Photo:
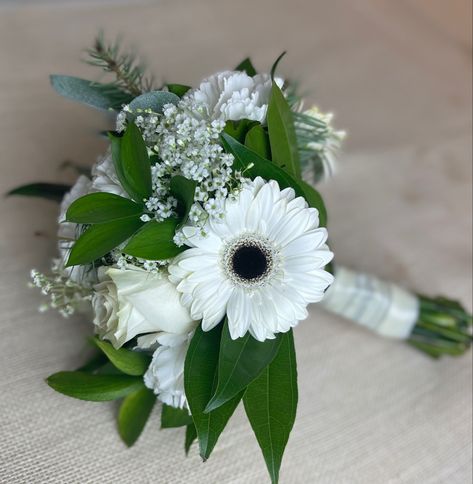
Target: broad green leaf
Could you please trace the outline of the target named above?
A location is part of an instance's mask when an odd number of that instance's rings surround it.
[[[161,113],[165,104],[176,104],[179,102],[179,98],[175,93],[164,91],[150,91],[152,92],[147,92],[135,98],[129,103],[129,107],[132,112],[130,117],[134,118],[135,114],[141,111],[150,110],[155,113]]]
[[[151,413],[157,398],[151,389],[143,388],[126,396],[120,406],[117,420],[119,433],[126,445],[130,447],[134,444],[141,434]]]
[[[193,424],[192,418],[186,409],[175,408],[169,405],[163,404],[162,408],[161,417],[161,428],[174,428],[181,427]]]
[[[272,161],[297,179],[301,179],[297,139],[291,109],[280,88],[273,81],[267,115],[268,130],[271,148],[272,157]]]
[[[319,215],[319,225],[323,227],[327,227],[327,211],[322,197],[319,192],[310,185],[304,181],[300,179],[299,184],[303,192],[304,197],[311,208],[312,207],[317,208]]]
[[[217,372],[219,348],[222,328],[222,323],[210,331],[204,332],[200,326],[196,330],[186,355],[184,375],[185,392],[196,429],[198,437],[201,457],[205,460],[209,457],[219,437],[242,397],[241,393],[228,402],[210,413],[204,413],[205,408],[215,389],[217,381]]]
[[[255,121],[246,119],[242,119],[237,121],[229,120],[225,123],[224,133],[226,133],[241,143],[244,143],[247,134],[252,127],[259,124]]]
[[[55,390],[65,395],[83,400],[92,401],[107,401],[117,399],[144,388],[143,378],[126,375],[97,375],[83,372],[73,371],[63,371],[54,374],[47,378],[47,383]]]
[[[237,71],[242,71],[246,73],[247,75],[252,77],[256,75],[258,73],[257,72],[252,63],[251,58],[247,57],[234,69]]]
[[[69,99],[83,103],[92,107],[104,110],[120,110],[123,105],[128,103],[132,100],[132,96],[113,85],[99,83],[70,76],[60,75],[52,75],[50,78],[51,85],[59,94]]]
[[[112,157],[118,178],[121,184],[130,196],[136,201],[141,202],[152,194],[151,167],[147,149],[140,131],[133,122],[129,122],[125,133],[120,137],[110,135],[112,147]]]
[[[295,353],[292,330],[283,334],[283,339],[278,353],[272,362],[262,373],[259,378],[249,385],[243,398],[246,413],[263,454],[272,482],[277,484],[283,454],[295,420],[298,396],[297,389],[297,374]]]
[[[72,248],[67,264],[67,266],[81,265],[91,263],[105,255],[125,241],[135,233],[143,224],[139,219],[125,219],[94,225],[90,227],[81,235]]]
[[[235,340],[231,338],[227,320],[225,323],[222,333],[220,347],[218,369],[218,383],[214,395],[207,405],[205,411],[207,413],[219,407],[234,397],[242,391],[254,380],[258,377],[261,373],[271,362],[277,354],[282,338],[282,334],[278,334],[275,339],[268,339],[263,342],[259,342],[248,333],[244,336]]]
[[[180,216],[181,220],[178,226],[181,226],[187,222],[188,216],[194,201],[195,192],[197,184],[195,181],[191,180],[179,175],[172,177],[170,184],[170,189],[172,194],[179,202],[181,211]]]
[[[146,371],[151,361],[151,357],[143,352],[134,351],[123,348],[115,349],[109,342],[101,340],[98,338],[93,338],[94,343],[107,357],[112,364],[123,373],[134,376],[142,376]]]
[[[43,198],[59,202],[63,199],[64,195],[71,189],[71,185],[48,183],[35,183],[31,184],[23,185],[9,191],[5,196],[17,195],[22,196],[26,196]]]
[[[263,158],[253,151],[244,146],[227,134],[223,133],[221,136],[223,145],[226,150],[234,155],[235,159],[233,166],[234,169],[242,171],[244,175],[253,179],[258,176],[268,180],[272,179],[278,182],[281,189],[291,187],[295,190],[296,196],[300,196],[304,197],[310,206],[319,210],[319,215],[321,222],[321,227],[326,220],[326,212],[322,198],[318,192],[302,180],[297,180],[273,163]]]
[[[179,247],[172,241],[179,222],[175,219],[167,219],[161,222],[151,221],[145,224],[130,240],[123,250],[124,253],[147,260],[163,260],[174,257],[184,250],[186,247]]]
[[[105,365],[108,361],[107,357],[101,352],[97,352],[92,356],[91,356],[87,362],[76,370],[82,372],[94,372]]]
[[[129,218],[131,217],[138,218],[143,212],[143,207],[129,199],[111,193],[99,192],[86,195],[74,201],[69,207],[66,214],[66,219],[71,222],[86,224],[94,224]]]
[[[171,83],[173,84],[168,84],[166,85],[170,92],[176,95],[180,98],[182,98],[191,88],[190,86],[179,84]]]
[[[286,51],[285,51],[281,53],[273,64],[270,71],[270,76],[273,81],[274,81],[274,79],[275,73],[279,64],[282,59],[286,54]]]
[[[197,432],[194,423],[190,423],[192,424],[187,425],[186,429],[185,440],[185,452],[187,456],[193,443],[197,437]]]
[[[246,135],[245,140],[245,144],[248,148],[267,160],[271,159],[271,151],[268,134],[267,133],[262,126],[258,124],[254,126],[250,129]]]

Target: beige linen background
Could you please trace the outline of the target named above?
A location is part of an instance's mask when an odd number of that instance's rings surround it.
[[[97,72],[79,62],[80,50],[88,45],[100,26],[112,37],[123,32],[127,41],[139,47],[159,77],[171,82],[194,83],[213,71],[234,66],[250,52],[259,69],[267,69],[282,50],[289,50],[280,72],[300,81],[312,100],[337,113],[336,123],[350,132],[339,176],[322,188],[330,212],[330,234],[338,262],[403,283],[420,292],[451,294],[471,306],[471,2],[467,0],[334,0],[320,1],[286,0],[99,2],[70,1],[66,2],[0,2],[0,192],[24,182],[72,180],[72,173],[57,170],[64,158],[90,165],[106,146],[95,134],[106,125],[102,114],[55,96],[47,81],[50,72],[92,77]],[[10,199],[1,201],[0,268],[1,335],[0,340],[0,483],[211,483],[256,484],[268,482],[263,460],[241,409],[237,411],[208,463],[202,464],[195,448],[184,458],[182,430],[160,431],[157,411],[136,446],[127,451],[115,431],[115,405],[87,403],[63,397],[49,389],[42,379],[58,370],[76,368],[86,356],[84,338],[91,330],[89,322],[76,318],[65,321],[54,313],[38,314],[41,295],[26,287],[30,267],[46,270],[55,250],[56,206],[48,201]],[[434,362],[404,344],[383,340],[313,307],[310,318],[296,329],[300,395],[298,416],[281,471],[282,484],[329,483],[431,483],[468,484],[472,479],[471,461],[472,387],[471,355]]]

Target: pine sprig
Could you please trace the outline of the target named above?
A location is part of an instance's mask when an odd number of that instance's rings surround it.
[[[93,47],[86,51],[88,56],[86,60],[87,63],[101,68],[106,72],[114,74],[115,80],[109,85],[120,89],[135,97],[141,94],[152,90],[155,83],[154,77],[145,74],[146,69],[144,64],[138,60],[135,54],[131,52],[123,52],[119,39],[112,43],[107,43],[104,38],[103,33],[100,33],[95,40]]]

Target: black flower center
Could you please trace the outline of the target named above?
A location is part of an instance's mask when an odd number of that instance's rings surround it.
[[[242,280],[252,281],[260,278],[266,274],[270,265],[269,254],[258,244],[242,245],[236,248],[232,255],[231,263],[234,274]]]

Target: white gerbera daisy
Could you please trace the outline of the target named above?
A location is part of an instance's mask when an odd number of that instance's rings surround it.
[[[225,200],[223,219],[209,218],[203,231],[189,226],[182,228],[187,243],[191,248],[178,255],[169,267],[170,277],[182,294],[182,302],[189,308],[193,320],[201,319],[204,332],[212,329],[227,315],[230,333],[233,339],[242,337],[247,331],[260,342],[273,337],[276,333],[285,332],[307,317],[307,305],[321,300],[326,289],[333,281],[332,275],[323,269],[333,257],[326,244],[327,230],[319,227],[318,209],[310,208],[302,197],[295,198],[294,190],[290,188],[281,191],[276,181],[265,182],[262,178],[246,183],[237,197]]]

